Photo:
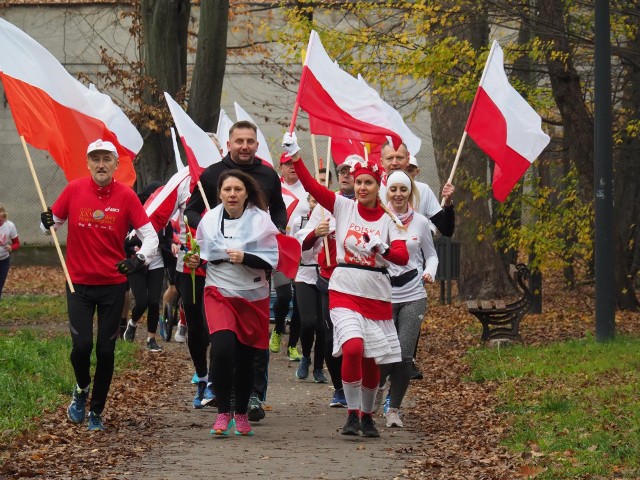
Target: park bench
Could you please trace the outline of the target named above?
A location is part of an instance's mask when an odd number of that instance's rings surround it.
[[[512,340],[520,340],[519,327],[520,322],[531,307],[532,301],[532,294],[525,282],[529,279],[530,272],[525,264],[511,265],[510,273],[522,295],[519,299],[511,303],[506,303],[502,300],[471,300],[467,301],[468,312],[477,317],[483,326],[482,339],[484,341],[507,339]]]

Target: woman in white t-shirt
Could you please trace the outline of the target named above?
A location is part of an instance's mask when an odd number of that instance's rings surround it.
[[[427,305],[424,283],[433,283],[437,270],[438,260],[428,219],[413,209],[412,205],[416,204],[416,187],[411,177],[404,171],[396,170],[387,177],[387,206],[401,221],[407,232],[407,248],[409,252],[409,262],[404,266],[391,265],[388,270],[391,276],[393,317],[400,341],[402,361],[381,366],[381,380],[374,410],[377,410],[386,391],[385,382],[390,379],[390,399],[389,407],[385,414],[387,427],[404,427],[398,412],[410,382],[413,353]]]
[[[233,169],[221,173],[218,183],[218,194],[221,204],[204,215],[198,227],[196,236],[201,255],[193,254],[185,257],[185,263],[190,269],[198,266],[201,260],[207,261],[204,295],[204,312],[210,335],[213,388],[217,398],[218,415],[210,432],[215,435],[227,435],[235,424],[236,435],[254,435],[246,413],[253,383],[254,359],[257,352],[268,348],[269,336],[269,283],[265,272],[276,268],[278,260],[278,245],[276,236],[279,232],[267,212],[267,204],[255,180],[241,171]],[[235,402],[235,415],[231,411],[231,397],[233,389]]]
[[[393,263],[404,265],[408,260],[404,229],[398,219],[389,212],[379,199],[381,167],[371,163],[357,163],[352,168],[356,201],[350,200],[327,189],[314,180],[300,160],[297,143],[292,135],[286,133],[282,144],[293,158],[295,170],[306,189],[321,205],[332,213],[336,220],[336,244],[338,264],[331,277],[329,284],[330,315],[334,326],[334,356],[342,355],[342,379],[348,410],[348,419],[341,433],[347,435],[379,436],[372,417],[373,406],[379,381],[379,370],[377,364],[400,362],[400,347],[396,330],[392,319],[391,288],[387,267]]]
[[[0,203],[0,300],[1,298],[4,285],[8,274],[10,263],[10,253],[18,249],[20,245],[17,231],[15,225],[10,221],[8,219],[5,207]]]

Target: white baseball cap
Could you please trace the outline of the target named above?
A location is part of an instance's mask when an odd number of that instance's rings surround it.
[[[358,155],[353,154],[346,157],[343,163],[342,163],[336,167],[336,171],[340,171],[341,170],[345,167],[351,168],[358,163],[365,163],[365,162],[364,158]]]
[[[90,143],[87,149],[87,155],[95,151],[106,151],[110,152],[114,154],[116,158],[118,158],[118,154],[117,150],[115,146],[112,142],[106,141],[100,140],[102,139],[98,139],[91,143]]]
[[[409,165],[412,165],[416,167],[419,167],[416,157],[410,154]]]

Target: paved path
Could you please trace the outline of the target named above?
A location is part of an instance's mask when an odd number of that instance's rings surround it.
[[[342,436],[339,432],[346,419],[346,409],[329,408],[328,403],[332,394],[331,386],[296,379],[294,375],[297,364],[289,361],[283,352],[271,355],[269,393],[266,419],[254,424],[255,437],[212,437],[208,432],[215,418],[215,409],[193,410],[190,405],[195,388],[187,382],[192,370],[184,346],[171,342],[164,354],[173,354],[182,359],[182,371],[176,373],[176,379],[168,390],[169,397],[158,402],[161,406],[155,410],[153,422],[158,425],[156,440],[162,440],[149,454],[129,465],[125,478],[163,479],[266,478],[291,479],[391,479],[401,476],[406,463],[414,457],[413,451],[420,437],[411,427],[411,421],[406,421],[406,429],[386,429],[383,418],[377,418],[377,425],[382,434],[380,439]],[[412,404],[410,392],[407,401]]]

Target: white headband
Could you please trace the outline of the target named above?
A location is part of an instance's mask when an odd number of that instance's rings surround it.
[[[394,170],[387,178],[387,188],[394,184],[400,184],[405,186],[411,191],[412,187],[410,178],[406,172],[399,170]]]

